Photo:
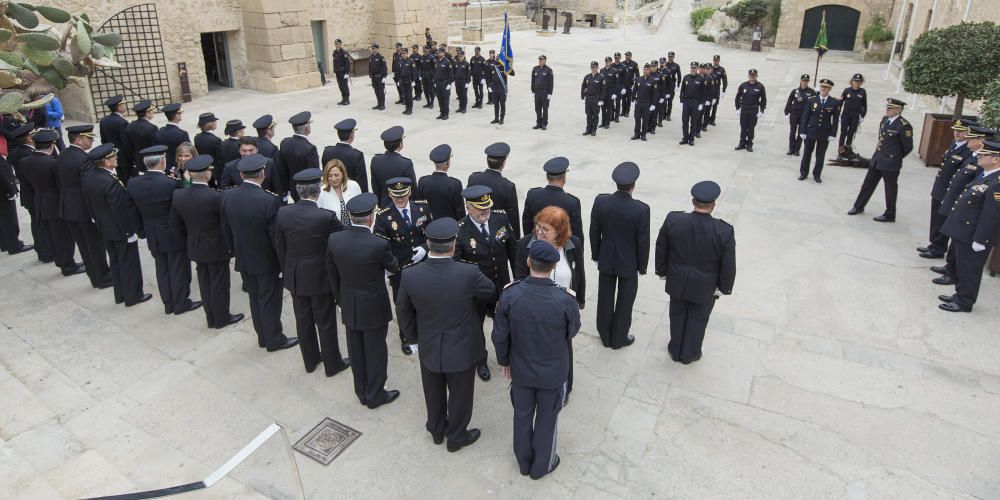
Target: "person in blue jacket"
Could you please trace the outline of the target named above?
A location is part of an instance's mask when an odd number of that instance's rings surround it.
[[[65,148],[65,144],[63,139],[62,122],[64,115],[62,104],[58,97],[53,97],[51,101],[45,105],[46,126],[55,130],[58,134],[57,147],[60,152]]]

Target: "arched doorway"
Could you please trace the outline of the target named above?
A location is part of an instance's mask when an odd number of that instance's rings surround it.
[[[842,5],[822,5],[805,10],[799,48],[813,48],[819,31],[824,12],[826,16],[828,46],[829,50],[840,50],[853,51],[856,39],[860,16],[860,11]]]

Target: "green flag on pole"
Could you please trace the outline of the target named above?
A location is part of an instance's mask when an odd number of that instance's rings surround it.
[[[814,47],[818,54],[818,56],[822,56],[826,52],[828,51],[828,47],[827,28],[825,18],[825,12],[824,10],[822,17],[820,29],[817,38],[815,42]]]

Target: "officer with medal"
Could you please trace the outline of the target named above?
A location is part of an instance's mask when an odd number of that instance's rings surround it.
[[[472,185],[463,190],[462,195],[466,201],[467,216],[461,221],[455,253],[456,259],[476,264],[480,270],[495,286],[497,294],[511,281],[517,242],[506,213],[494,208],[491,188],[480,185]],[[487,354],[484,348],[482,359],[477,368],[478,375],[484,381],[490,380],[491,375],[487,363]],[[492,317],[495,304],[490,303],[480,310],[480,320],[484,320],[487,315]]]
[[[736,150],[744,149],[749,152],[753,152],[753,144],[757,122],[764,114],[767,103],[765,87],[757,79],[758,73],[756,69],[750,69],[748,73],[748,81],[741,84],[737,92],[735,100],[736,110],[740,112],[740,140]],[[713,112],[713,126],[714,124],[714,110]]]
[[[494,107],[494,119],[489,123],[502,125],[504,121],[506,109],[506,103],[508,90],[507,85],[507,76],[504,70],[502,62],[497,59],[493,59],[491,64],[487,65],[488,82],[487,87],[489,94],[490,101]]]
[[[811,165],[813,178],[818,183],[822,182],[821,176],[823,170],[826,151],[830,142],[836,137],[839,118],[839,100],[829,95],[834,83],[828,79],[820,79],[820,93],[809,99],[803,109],[800,121],[800,138],[804,140],[804,152],[800,164],[800,175],[798,180],[805,180],[809,174]],[[813,156],[815,150],[815,162]]]
[[[351,68],[351,59],[349,54],[343,47],[341,39],[335,39],[335,50],[333,53],[333,67],[342,99],[336,104],[341,105],[350,105],[350,97],[349,80]]]
[[[969,132],[969,125],[977,125],[973,120],[962,119],[956,121],[952,126],[954,140],[943,154],[940,168],[936,175],[931,191],[931,212],[929,234],[929,244],[924,247],[919,247],[917,251],[921,257],[931,259],[944,257],[948,248],[949,238],[940,232],[941,227],[948,216],[940,213],[941,203],[955,174],[972,155],[972,151],[969,147],[966,137]]]
[[[880,123],[879,138],[876,150],[871,159],[869,168],[858,196],[848,215],[855,215],[863,212],[879,181],[883,179],[885,187],[885,212],[872,220],[879,222],[894,222],[896,214],[896,201],[898,189],[898,179],[903,160],[913,149],[913,134],[912,125],[900,115],[906,103],[894,98],[887,99],[885,116]]]
[[[491,198],[496,210],[503,210],[508,216],[516,238],[520,238],[521,232],[520,224],[518,198],[516,186],[513,182],[503,176],[502,172],[505,167],[507,159],[510,153],[510,146],[502,142],[490,144],[485,150],[488,169],[471,174],[465,186],[483,185],[491,188],[492,192]],[[525,228],[529,233],[531,228]]]
[[[379,45],[373,43],[371,46],[372,53],[369,59],[369,75],[375,95],[377,103],[371,108],[374,110],[385,110],[385,83],[387,78],[388,72],[384,57],[379,52]]]
[[[815,90],[809,86],[810,75],[804,73],[800,79],[799,86],[789,94],[784,110],[784,114],[789,117],[789,148],[785,155],[794,156],[799,156],[803,138],[799,136],[805,131],[805,124],[801,121],[803,113],[808,101],[816,94]]]

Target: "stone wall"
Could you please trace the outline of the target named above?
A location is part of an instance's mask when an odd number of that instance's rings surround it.
[[[894,0],[841,0],[837,1],[825,0],[784,0],[781,6],[781,13],[778,31],[775,38],[775,48],[798,49],[800,40],[805,12],[809,9],[822,5],[842,5],[858,10],[860,15],[855,45],[855,51],[860,51],[863,47],[863,31],[869,25],[874,14],[879,13],[885,18],[889,18]]]
[[[544,6],[558,8],[560,12],[564,10],[568,10],[574,12],[579,18],[584,14],[593,14],[599,16],[603,13],[610,17],[617,15],[616,0],[547,0]]]
[[[900,0],[896,9],[888,19],[887,24],[889,29],[895,32],[900,16],[905,16],[912,11],[913,15],[903,21],[900,35],[900,41],[904,42],[904,51],[902,59],[897,53],[893,60],[904,60],[909,54],[909,48],[919,35],[931,29],[944,27],[961,23],[965,18],[967,5],[969,9],[967,18],[969,22],[991,21],[995,23],[1000,23],[1000,2],[993,0],[958,0]]]
[[[429,27],[434,38],[439,41],[446,40],[448,27],[448,8],[449,4],[441,0],[372,0],[373,18],[371,32],[373,41],[379,44],[383,49],[383,54],[389,54],[391,49],[396,42],[400,42],[406,45],[417,43],[422,45],[425,41],[424,29]]]

